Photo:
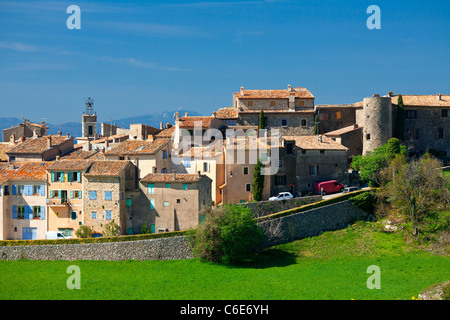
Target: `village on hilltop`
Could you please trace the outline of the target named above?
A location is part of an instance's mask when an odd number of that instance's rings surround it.
[[[271,169],[265,177],[262,197],[263,201],[285,191],[296,197],[315,194],[315,183],[332,180],[346,187],[358,182],[350,179],[350,164],[354,156],[363,155],[383,145],[398,132],[397,117],[399,106],[399,95],[392,92],[383,95],[375,94],[356,103],[329,105],[316,105],[314,96],[307,88],[288,85],[286,89],[266,90],[250,90],[242,87],[232,95],[232,106],[218,109],[209,116],[191,116],[187,114],[174,113],[174,125],[161,123],[158,128],[143,124],[131,124],[128,129],[102,122],[99,129],[92,99],[86,100],[86,109],[82,115],[82,137],[76,137],[60,132],[56,135],[47,135],[47,123],[33,123],[26,119],[17,126],[3,129],[3,140],[0,144],[0,240],[45,239],[48,231],[59,231],[66,237],[76,237],[76,231],[82,226],[89,226],[97,236],[102,236],[105,226],[114,220],[123,235],[141,234],[144,225],[152,233],[185,230],[197,226],[205,217],[201,209],[206,206],[243,203],[254,201],[253,190],[254,170],[258,160]],[[450,95],[406,95],[401,95],[405,116],[402,143],[407,146],[410,156],[419,156],[428,152],[447,162],[450,156]]]

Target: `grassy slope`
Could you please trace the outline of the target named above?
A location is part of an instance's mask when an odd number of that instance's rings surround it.
[[[343,230],[325,233],[320,236],[293,242],[270,249],[263,254],[239,267],[229,267],[200,262],[196,260],[160,261],[123,261],[119,262],[101,261],[0,261],[0,299],[194,299],[254,299],[259,300],[282,299],[410,299],[431,285],[450,280],[449,258],[432,254],[406,244],[400,235],[393,233],[385,233],[378,230],[379,223],[360,222]],[[81,290],[68,290],[65,284],[70,275],[65,272],[69,265],[78,265],[81,270]],[[381,271],[381,290],[368,290],[365,283],[370,275],[366,271],[369,265],[378,265]]]

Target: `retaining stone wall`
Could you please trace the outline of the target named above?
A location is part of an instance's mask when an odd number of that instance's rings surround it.
[[[16,246],[0,246],[0,260],[17,260],[21,259],[38,260],[111,260],[115,261],[122,260],[156,260],[189,259],[193,258],[193,251],[184,235],[175,237],[146,240],[100,243],[53,245]],[[348,200],[342,202],[260,223],[266,234],[266,241],[261,247],[263,248],[304,238],[319,235],[325,231],[341,229],[358,220],[367,220],[370,215],[354,206]]]
[[[251,209],[253,213],[254,217],[260,217],[268,215],[274,213],[298,207],[323,200],[321,195],[315,195],[313,196],[299,197],[285,200],[267,201],[251,202],[243,204],[242,205]]]

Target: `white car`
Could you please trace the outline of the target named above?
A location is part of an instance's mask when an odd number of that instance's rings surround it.
[[[286,199],[290,199],[294,197],[293,196],[290,192],[283,192],[279,193],[277,196],[271,197],[269,199],[269,201],[282,200]]]

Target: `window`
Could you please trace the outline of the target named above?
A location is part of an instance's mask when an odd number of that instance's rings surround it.
[[[72,190],[71,193],[71,198],[74,199],[80,199],[82,198],[81,194],[82,194],[81,190]]]
[[[33,219],[40,219],[41,217],[41,207],[39,206],[33,206]]]
[[[287,142],[286,145],[286,154],[290,155],[294,153],[293,152],[294,143],[290,142]]]
[[[227,126],[236,126],[237,122],[238,121],[234,120],[225,119],[224,121]]]
[[[17,218],[20,219],[24,219],[25,217],[25,206],[17,206]]]
[[[112,200],[112,191],[105,191],[105,200]]]
[[[93,126],[88,126],[88,136],[92,136],[93,134]]]
[[[306,119],[302,119],[301,121],[301,125],[302,127],[306,127],[307,125],[307,120]]]
[[[71,237],[72,235],[72,233],[73,229],[58,228],[58,232],[59,231],[66,237]]]
[[[34,185],[33,188],[33,193],[34,195],[38,195],[41,194],[41,186],[39,185]]]
[[[188,190],[188,185],[187,184],[183,184],[183,190]]]
[[[408,119],[417,119],[417,110],[405,110],[405,118]]]
[[[448,116],[448,109],[441,109],[441,115],[443,118],[447,118]]]
[[[245,185],[246,191],[251,191],[251,185],[250,184],[247,184]]]
[[[325,150],[320,150],[320,154],[323,154],[321,155],[325,154]]]
[[[286,119],[282,119],[281,122],[281,126],[283,127],[287,127],[287,120]]]
[[[203,165],[203,172],[209,172],[209,163],[208,162],[204,162]]]
[[[320,113],[319,119],[324,121],[328,121],[328,114],[326,113]]]
[[[312,175],[317,176],[318,174],[318,165],[310,165],[310,175]]]
[[[155,199],[150,199],[150,209],[155,209]]]
[[[4,186],[4,191],[3,195],[9,195],[9,186]]]
[[[57,182],[63,182],[64,180],[64,173],[62,172],[52,172],[52,182],[56,181]]]
[[[154,184],[148,184],[148,194],[154,194]]]
[[[261,153],[260,155],[261,161],[267,161],[267,153]]]
[[[191,166],[191,158],[185,158],[184,161],[184,165],[186,168],[190,168]]]
[[[366,134],[366,140],[370,140],[370,134]]]
[[[162,168],[161,171],[161,173],[167,173],[167,168]]]
[[[275,106],[275,101],[270,101],[270,106],[273,106],[271,107]]]
[[[17,194],[19,195],[23,195],[24,193],[24,185],[18,185],[17,188]]]
[[[96,219],[96,212],[91,212],[91,219]]]
[[[279,159],[279,167],[283,167],[283,160],[281,159]]]
[[[444,129],[442,128],[438,128],[438,139],[443,139],[444,137]]]
[[[132,199],[131,198],[127,198],[126,201],[126,207],[131,207],[132,205]]]
[[[162,159],[167,159],[168,158],[168,154],[167,150],[163,150],[162,153]]]
[[[165,186],[165,188],[170,188],[171,184],[170,183],[166,183]]]
[[[68,181],[71,182],[81,182],[81,173],[79,172],[69,172],[68,175]]]
[[[341,111],[337,111],[336,114],[336,118],[337,120],[341,119],[342,115],[341,116]]]
[[[70,219],[73,220],[77,220],[77,212],[75,211],[71,211],[70,214]]]
[[[112,211],[110,210],[106,210],[105,213],[105,217],[107,220],[111,220],[112,215]]]
[[[244,175],[248,175],[248,170],[249,172],[248,167],[243,167],[243,173]]]
[[[298,106],[304,106],[304,101],[300,100],[298,102]]]
[[[275,185],[285,185],[286,183],[286,176],[284,175],[276,175],[275,178]]]
[[[181,203],[181,199],[177,199],[177,202],[178,204]]]
[[[163,206],[167,207],[168,205],[169,207],[169,201],[164,201],[163,204]]]
[[[253,101],[248,101],[247,105],[250,107],[251,106],[253,106]]]
[[[125,160],[125,157],[124,156],[120,156],[119,155],[118,160]]]
[[[97,192],[95,191],[90,191],[89,194],[89,199],[92,200],[96,200],[97,198]]]

